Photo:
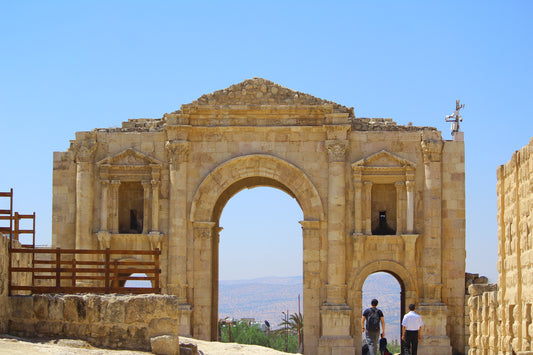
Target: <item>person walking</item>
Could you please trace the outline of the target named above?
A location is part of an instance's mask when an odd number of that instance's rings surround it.
[[[404,315],[402,322],[402,343],[404,346],[404,354],[417,355],[418,342],[421,338],[421,330],[423,323],[421,316],[415,312],[415,305],[410,303],[409,308],[410,312]]]
[[[384,338],[385,336],[385,324],[383,312],[377,308],[378,302],[377,298],[371,301],[371,307],[365,310],[363,313],[361,320],[362,333],[365,333],[366,342],[368,346],[369,351],[368,355],[377,355],[379,347],[380,325],[382,330],[381,337]]]

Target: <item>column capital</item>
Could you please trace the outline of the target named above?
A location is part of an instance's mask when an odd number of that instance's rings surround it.
[[[96,150],[97,146],[96,135],[92,132],[83,132],[88,134],[86,134],[78,140],[71,141],[70,149],[74,154],[75,163],[90,162],[93,160]]]
[[[347,141],[343,140],[327,140],[326,142],[326,146],[328,153],[328,161],[331,162],[344,162],[345,160],[346,153],[347,147],[348,146]]]
[[[194,236],[195,239],[203,239],[203,240],[211,238],[213,233],[213,228],[214,228],[216,224],[215,222],[205,221],[196,221],[198,222],[193,222],[193,226]]]
[[[440,140],[424,139],[426,140],[421,140],[421,145],[424,159],[424,163],[437,162],[441,161],[442,150],[443,146],[443,142]]]
[[[150,180],[142,180],[141,183],[143,187],[144,188],[146,189],[152,185]]]
[[[169,156],[169,162],[174,163],[187,162],[189,155],[189,142],[181,140],[170,140],[166,142],[165,147],[168,152]]]
[[[112,186],[114,186],[118,187],[121,183],[121,181],[119,180],[111,180],[110,182]]]

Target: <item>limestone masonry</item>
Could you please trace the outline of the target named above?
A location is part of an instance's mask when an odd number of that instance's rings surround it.
[[[357,118],[351,108],[288,89],[264,79],[255,78],[202,97],[159,119],[137,119],[124,122],[121,128],[95,129],[90,132],[77,132],[67,151],[54,153],[53,199],[53,247],[67,248],[161,249],[161,285],[163,293],[177,296],[178,334],[206,340],[217,339],[218,291],[218,254],[221,211],[230,198],[245,188],[264,186],[280,189],[296,199],[303,211],[303,305],[306,354],[360,354],[361,344],[362,284],[370,274],[380,271],[391,273],[402,286],[402,315],[409,303],[417,303],[425,324],[420,352],[426,354],[463,353],[465,348],[464,310],[465,264],[465,186],[464,145],[460,131],[452,142],[443,139],[435,128],[398,125],[390,119]],[[509,303],[503,314],[516,320],[528,307],[518,282],[523,275],[517,274],[509,278],[507,290],[502,296]],[[512,273],[512,266],[530,259],[531,254],[519,254],[520,243],[527,243],[518,237],[503,248],[510,251],[500,261],[502,272]],[[526,226],[520,219],[511,223],[510,231]],[[523,332],[524,325],[517,325],[517,332]],[[502,200],[510,209],[512,201]]]
[[[533,137],[527,146],[514,153],[510,161],[497,169],[498,223],[498,285],[474,286],[469,287],[470,298],[469,302],[470,316],[470,355],[487,354],[506,354],[533,355],[533,238]]]

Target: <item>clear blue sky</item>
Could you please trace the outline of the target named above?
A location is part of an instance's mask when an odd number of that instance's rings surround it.
[[[467,105],[463,113],[466,148],[467,190],[467,271],[487,274],[494,282],[497,278],[496,167],[510,159],[513,152],[526,144],[533,135],[533,68],[533,2],[529,1],[216,1],[50,1],[0,0],[0,161],[2,169],[0,190],[15,189],[15,208],[21,212],[37,212],[38,242],[49,243],[51,238],[52,151],[65,151],[76,131],[87,131],[97,127],[113,127],[130,118],[158,118],[203,95],[253,77],[263,77],[290,88],[355,108],[356,117],[391,117],[400,124],[436,126],[447,140],[451,138],[444,116],[452,112],[457,98]],[[223,235],[233,238],[251,238],[260,227],[251,223],[252,229],[237,236],[230,228],[252,218],[258,206],[294,216],[289,224],[299,229],[301,214],[288,197],[268,189],[256,189],[245,192],[260,194],[255,197],[237,196],[231,200],[222,217]],[[222,278],[238,278],[259,275],[265,270],[264,265],[255,269],[256,260],[265,259],[272,265],[275,260],[267,253],[251,261],[248,267],[223,272]],[[288,236],[265,244],[302,243],[286,228]],[[291,276],[302,272],[297,262],[295,268],[288,264],[280,269]],[[261,239],[285,234],[281,232],[271,232]],[[227,256],[233,260],[245,252],[238,248],[236,256]],[[283,224],[284,218],[265,225]],[[262,253],[261,244],[253,250]]]

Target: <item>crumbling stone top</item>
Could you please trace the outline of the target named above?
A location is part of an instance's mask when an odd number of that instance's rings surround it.
[[[345,106],[304,93],[287,88],[268,80],[261,78],[253,78],[231,86],[227,88],[203,95],[191,103],[182,105],[180,110],[165,115],[160,119],[131,119],[122,123],[122,127],[114,127],[105,129],[99,128],[93,131],[106,132],[148,132],[161,131],[166,124],[190,124],[188,113],[202,111],[201,117],[206,117],[205,112],[214,112],[209,121],[202,121],[202,125],[218,126],[245,125],[264,125],[271,121],[274,125],[297,125],[303,122],[307,125],[322,125],[324,114],[343,114],[351,124],[353,131],[416,131],[427,130],[436,131],[435,127],[423,127],[410,125],[399,125],[391,119],[385,118],[363,118],[355,117],[353,108]],[[279,119],[264,121],[264,115],[277,115],[278,110],[301,110],[305,111],[290,111],[282,112]],[[251,113],[253,109],[266,110],[259,113]],[[223,114],[220,110],[227,110]]]
[[[333,112],[340,113],[349,113],[353,118],[353,108],[349,108],[328,100],[321,99],[308,94],[292,90],[268,80],[256,77],[231,86],[225,89],[219,90],[212,93],[203,95],[192,103],[184,106],[217,106],[240,105],[289,105],[293,106],[297,105],[312,106],[328,105],[333,107]]]

